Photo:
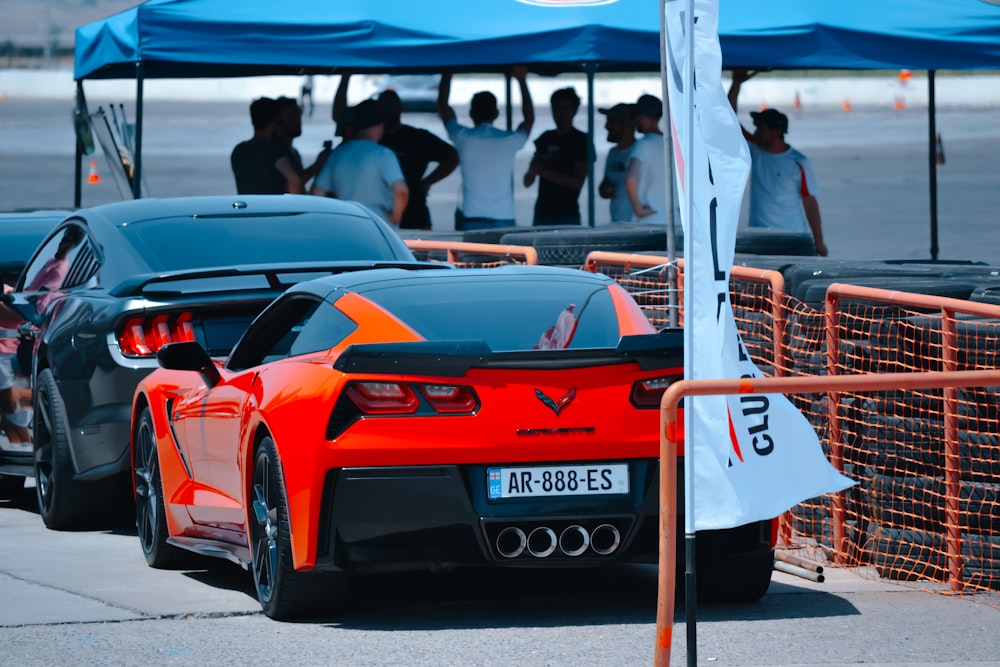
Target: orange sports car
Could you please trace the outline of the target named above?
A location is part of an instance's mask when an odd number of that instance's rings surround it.
[[[263,311],[224,360],[213,359],[195,342],[170,343],[158,352],[159,368],[139,383],[133,405],[132,452],[138,533],[147,562],[154,567],[175,567],[187,551],[226,557],[250,569],[263,611],[273,619],[336,613],[345,601],[351,574],[379,568],[480,565],[536,567],[597,566],[626,561],[656,563],[658,551],[658,498],[659,402],[665,388],[683,374],[682,331],[656,332],[630,295],[608,276],[552,267],[513,266],[496,269],[374,269],[315,279],[292,287]],[[699,535],[701,578],[741,582],[724,587],[738,598],[760,597],[770,581],[772,549],[770,521],[737,529]]]

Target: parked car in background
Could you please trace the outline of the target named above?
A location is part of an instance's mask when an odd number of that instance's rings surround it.
[[[129,441],[132,398],[137,382],[156,367],[155,352],[170,341],[197,341],[210,355],[225,355],[258,313],[283,290],[299,281],[337,272],[416,263],[413,256],[390,226],[364,207],[354,203],[301,195],[225,196],[123,201],[76,211],[50,232],[30,259],[13,293],[13,305],[33,327],[31,386],[34,393],[33,468],[41,516],[48,528],[67,529],[105,520],[108,507],[130,507]]]
[[[0,213],[0,278],[5,290],[15,285],[28,259],[48,232],[67,215],[67,211],[39,210],[41,211]],[[4,419],[0,419],[0,501],[7,501],[16,497],[23,489],[25,476],[32,469],[32,457],[30,445],[22,442],[16,436],[12,441],[5,429],[12,425]],[[22,370],[16,356],[12,356],[19,345],[18,318],[15,313],[0,313],[0,353],[5,355],[0,362],[7,365],[5,372],[12,373],[18,395],[12,397],[16,405],[26,398],[27,390],[21,390],[21,379],[17,376]]]
[[[316,279],[291,287],[257,318],[223,362],[198,342],[171,343],[157,353],[161,367],[138,383],[133,409],[132,451],[138,534],[147,563],[156,568],[174,567],[188,551],[230,559],[249,568],[264,613],[278,619],[340,611],[353,574],[387,568],[420,568],[457,565],[550,568],[658,561],[658,510],[659,406],[664,390],[683,375],[682,331],[656,332],[631,296],[608,276],[557,267],[508,266],[500,268],[404,271],[381,269]],[[732,599],[755,599],[767,591],[773,562],[770,522],[708,536],[700,575]]]
[[[394,90],[399,97],[406,112],[437,112],[437,100],[440,75],[436,74],[399,74],[397,75],[384,75],[377,86],[376,96],[384,90]]]

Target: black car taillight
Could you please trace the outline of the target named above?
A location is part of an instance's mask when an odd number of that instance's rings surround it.
[[[160,348],[169,343],[196,341],[194,329],[191,323],[192,317],[191,313],[163,314],[151,316],[130,318],[120,327],[117,338],[122,355],[129,357],[153,357]]]
[[[662,398],[668,387],[675,382],[682,380],[683,375],[675,375],[652,378],[635,382],[632,389],[631,397],[631,401],[637,408],[646,409],[658,409]]]

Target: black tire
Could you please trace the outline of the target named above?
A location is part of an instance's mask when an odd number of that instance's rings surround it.
[[[663,251],[666,247],[666,230],[665,226],[636,224],[632,225],[614,225],[597,228],[582,228],[573,226],[563,229],[540,231],[518,231],[503,236],[500,243],[514,245],[531,245],[537,250],[539,264],[569,266],[582,266],[590,252],[597,250],[627,253],[639,253],[647,251]],[[677,247],[682,248],[684,243],[680,241]]]
[[[41,518],[47,527],[54,530],[69,530],[82,527],[85,520],[95,520],[93,494],[88,493],[88,487],[95,487],[75,480],[68,436],[68,423],[64,405],[51,369],[45,369],[38,375],[34,389],[34,425],[33,430],[36,491]]]
[[[168,543],[168,536],[157,447],[150,409],[146,407],[142,412],[134,429],[134,489],[136,528],[142,551],[148,565],[153,568],[164,569],[174,568],[185,565],[193,559],[194,555]]]
[[[24,488],[25,478],[21,476],[7,475],[0,475],[0,502],[9,502],[18,498]]]
[[[307,616],[336,614],[344,604],[349,590],[349,577],[345,572],[296,572],[293,567],[287,503],[282,470],[273,441],[270,437],[264,437],[257,446],[254,461],[250,503],[248,510],[251,556],[251,569],[255,591],[265,614],[271,619],[284,620]]]
[[[758,228],[739,229],[735,243],[735,252],[746,254],[803,256],[816,256],[815,243],[811,232],[795,232],[776,229]]]
[[[945,554],[945,539],[943,534],[899,528],[887,527],[873,523],[868,526],[868,531],[873,538],[871,542],[871,559],[880,577],[893,580],[914,581],[925,579],[940,582],[948,581],[948,575]]]
[[[736,554],[720,558],[699,559],[696,576],[699,601],[745,603],[757,601],[767,593],[771,580],[774,561],[774,550]]]

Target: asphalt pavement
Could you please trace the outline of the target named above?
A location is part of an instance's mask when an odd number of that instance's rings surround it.
[[[126,524],[104,530],[64,532],[46,530],[34,508],[34,490],[28,487],[15,504],[0,504],[0,664],[27,667],[57,665],[207,665],[482,666],[511,665],[615,667],[652,664],[656,631],[656,567],[636,565],[597,569],[544,570],[494,569],[382,574],[359,578],[346,613],[292,624],[273,621],[263,615],[252,593],[249,574],[229,561],[211,559],[192,570],[155,570],[146,566],[133,527]],[[948,665],[1000,665],[999,609],[981,602],[928,592],[875,578],[869,571],[826,568],[822,584],[776,571],[770,590],[757,604],[699,604],[695,626],[698,664],[723,666]],[[687,614],[682,602],[675,608],[671,665],[687,665]]]

